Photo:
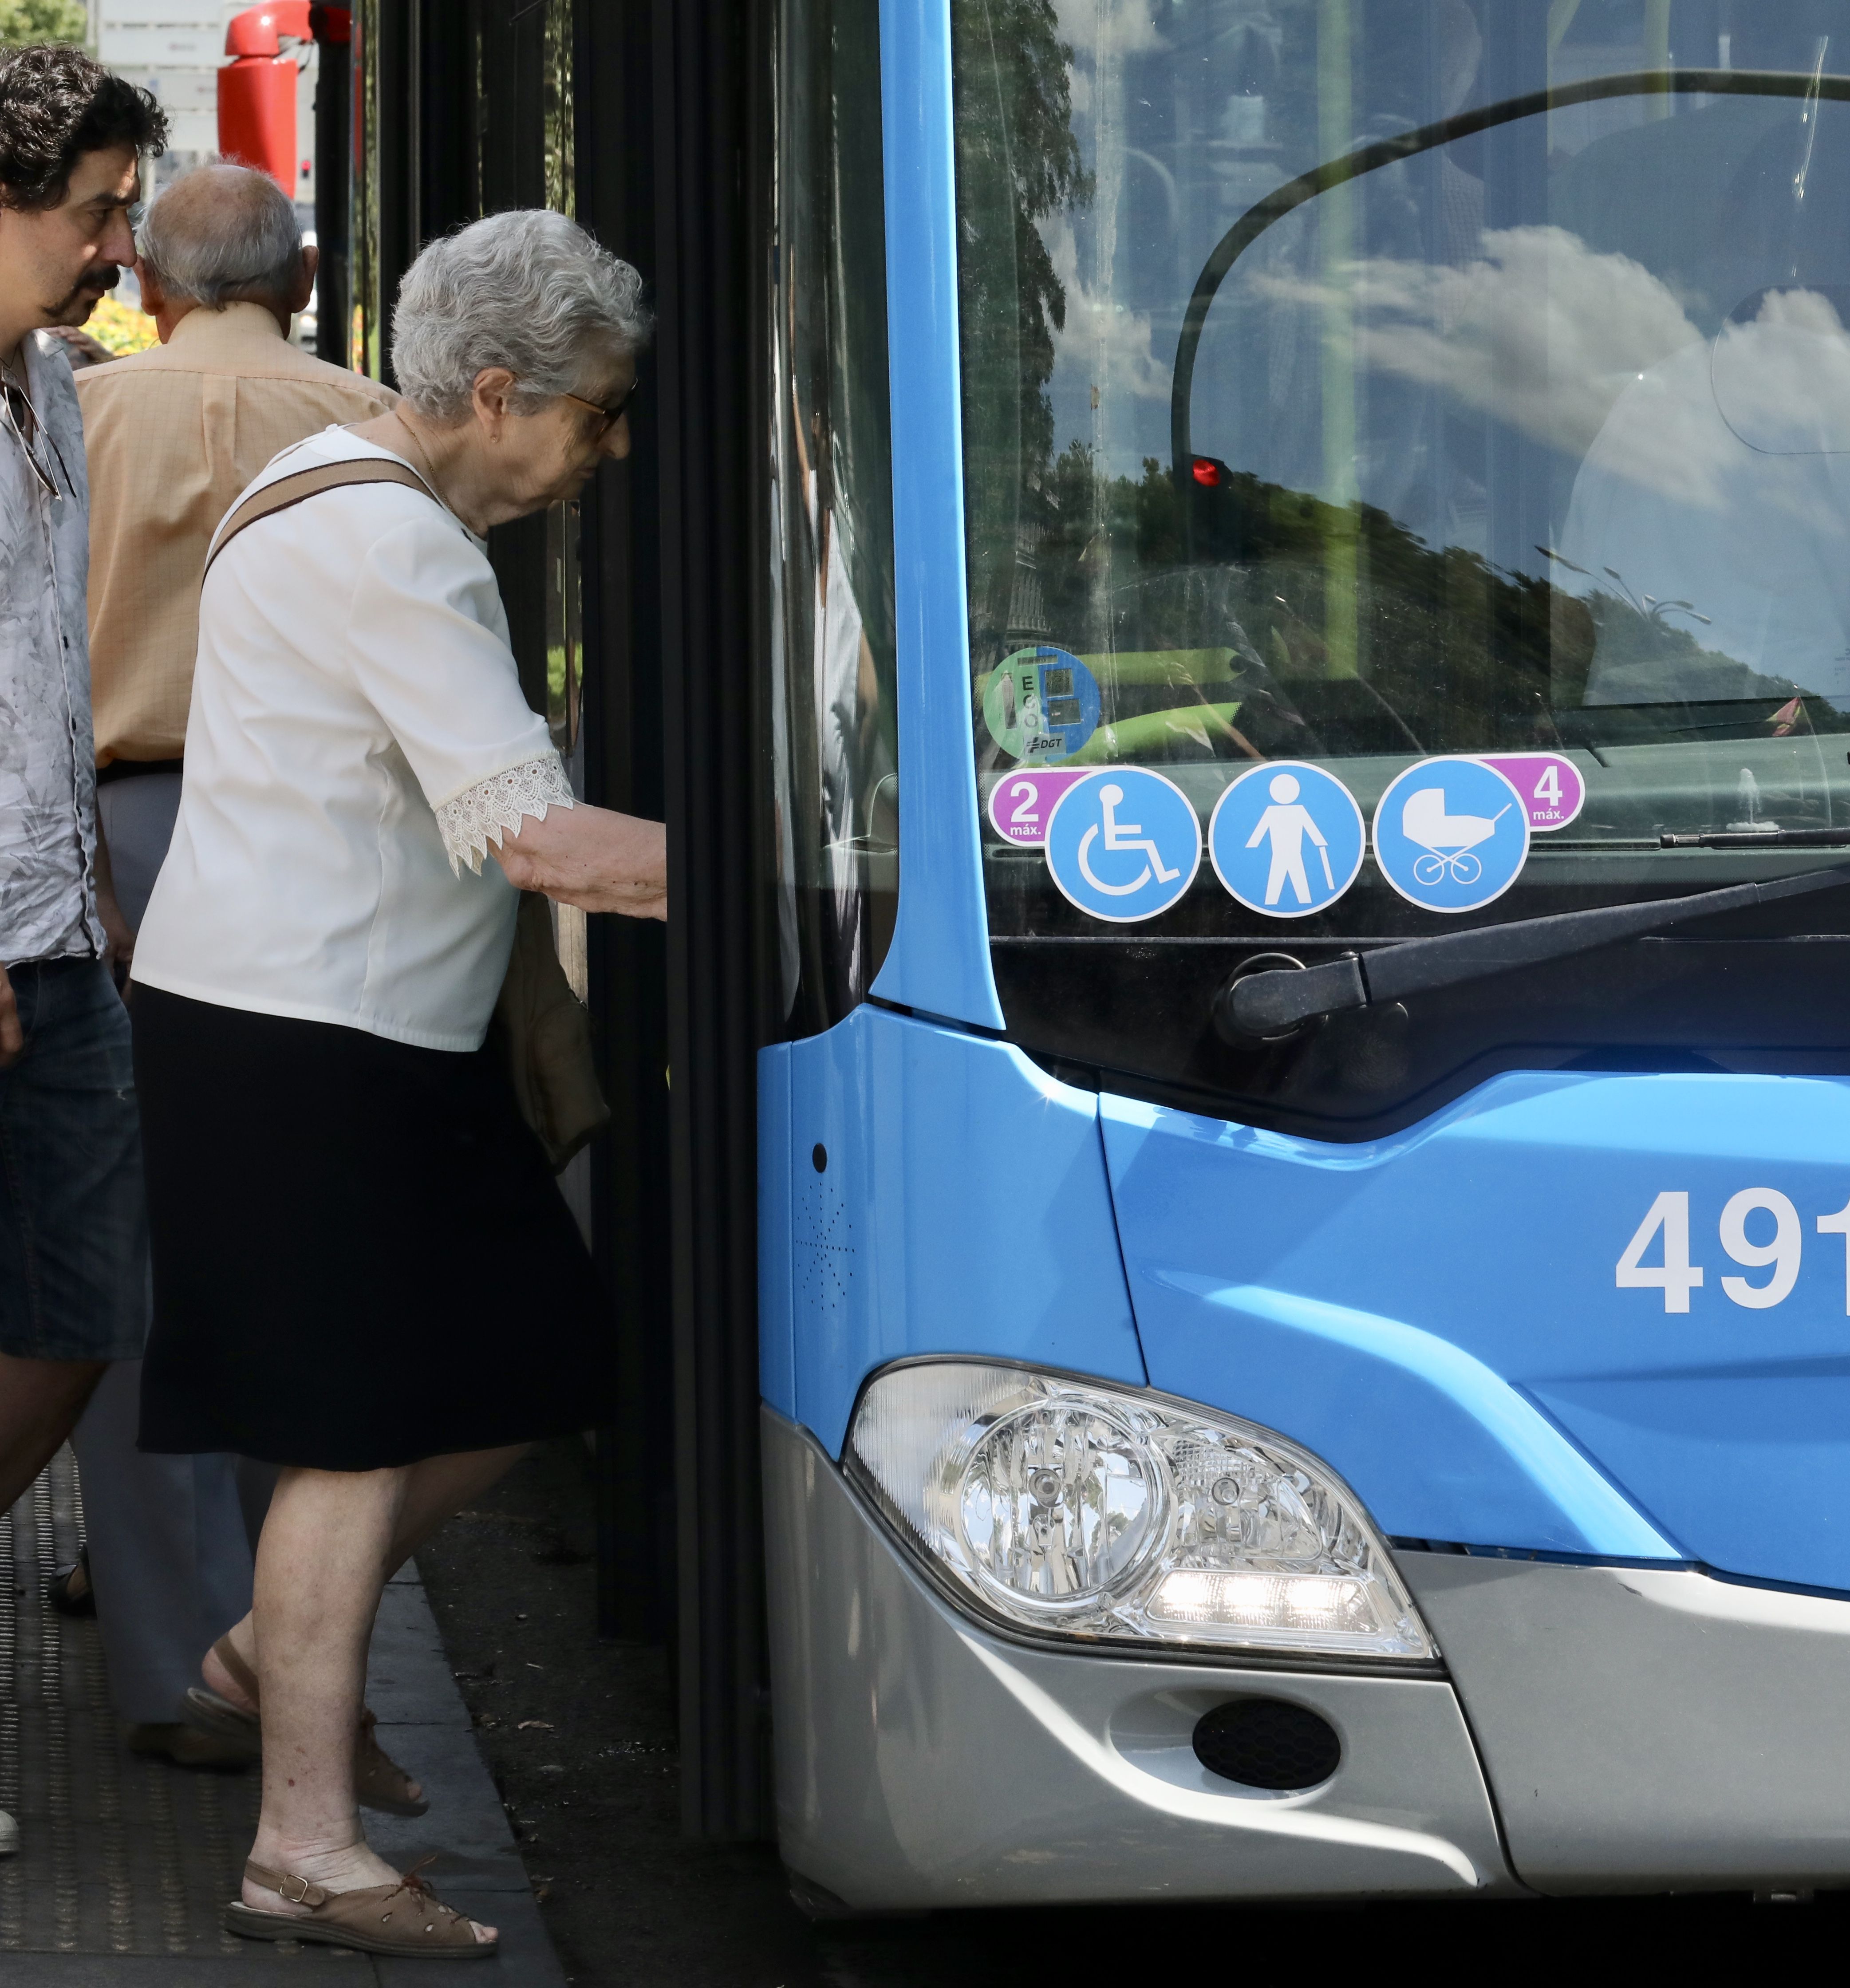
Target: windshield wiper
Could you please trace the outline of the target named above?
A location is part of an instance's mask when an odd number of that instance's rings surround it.
[[[1756,906],[1850,883],[1850,867],[1811,872],[1774,881],[1745,884],[1677,898],[1571,911],[1400,942],[1304,969],[1269,969],[1236,979],[1216,1002],[1236,1034],[1253,1038],[1280,1038],[1317,1017],[1388,1003],[1656,931],[1686,921]]]
[[[1850,847],[1850,828],[1825,828],[1791,830],[1769,828],[1695,833],[1659,833],[1659,846],[1665,848],[1698,847],[1724,849],[1740,849],[1766,847]]]

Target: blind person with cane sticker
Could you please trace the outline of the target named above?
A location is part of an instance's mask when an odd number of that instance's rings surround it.
[[[1278,918],[1303,918],[1326,908],[1350,888],[1359,871],[1365,845],[1365,830],[1358,805],[1342,782],[1314,763],[1272,762],[1247,769],[1224,790],[1211,818],[1209,840],[1216,873],[1230,894],[1250,909]],[[1317,853],[1315,867],[1310,864],[1307,844]]]

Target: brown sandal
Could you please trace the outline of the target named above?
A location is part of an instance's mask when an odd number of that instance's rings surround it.
[[[408,1791],[411,1777],[388,1756],[377,1742],[376,1715],[365,1709],[357,1737],[354,1767],[356,1798],[361,1806],[398,1817],[417,1817],[428,1812],[428,1798],[411,1798]],[[261,1756],[261,1712],[247,1712],[202,1685],[188,1689],[185,1708],[189,1723],[205,1732],[246,1745],[252,1759]],[[215,1642],[212,1652],[253,1703],[260,1702],[259,1681],[227,1636]]]
[[[228,1930],[249,1938],[309,1942],[395,1957],[463,1958],[492,1956],[498,1951],[498,1939],[478,1940],[471,1919],[438,1901],[418,1877],[423,1863],[403,1875],[397,1883],[333,1893],[306,1878],[246,1861],[246,1878],[309,1910],[301,1915],[261,1911],[235,1900],[225,1906],[222,1922]]]

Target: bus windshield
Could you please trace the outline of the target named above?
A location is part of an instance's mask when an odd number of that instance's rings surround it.
[[[1336,1134],[1412,1116],[1497,1064],[1783,1068],[1798,1043],[1832,1067],[1850,890],[1808,892],[1757,912],[1274,1042],[1244,1041],[1214,1021],[1216,990],[1258,955],[1308,965],[1414,936],[1798,874],[1850,835],[1850,4],[1842,0],[954,0],[972,691],[993,958],[1011,1035],[1051,1055]]]

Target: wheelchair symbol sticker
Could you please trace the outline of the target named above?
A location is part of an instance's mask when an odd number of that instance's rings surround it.
[[[1480,759],[1446,757],[1422,761],[1400,774],[1384,792],[1373,816],[1376,861],[1389,885],[1406,900],[1434,912],[1453,915],[1478,909],[1501,896],[1520,876],[1529,851],[1530,811],[1524,799],[1504,773]]]
[[[1328,907],[1351,888],[1361,869],[1366,840],[1361,810],[1345,785],[1322,769],[1302,762],[1267,762],[1250,768],[1225,789],[1210,820],[1207,843],[1215,872],[1231,895],[1250,909],[1278,918],[1306,917]]]
[[[1156,916],[1179,901],[1193,881],[1200,862],[1201,831],[1193,807],[1180,789],[1163,775],[1128,766],[1091,773],[1060,796],[1047,823],[1046,859],[1053,881],[1068,901],[1091,917],[1111,922],[1134,923]]]

